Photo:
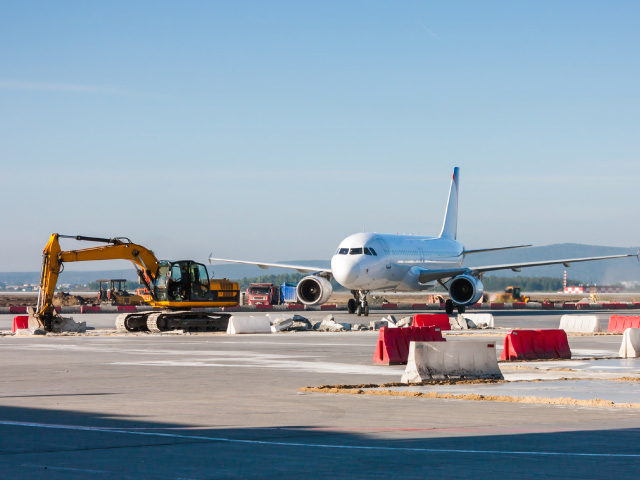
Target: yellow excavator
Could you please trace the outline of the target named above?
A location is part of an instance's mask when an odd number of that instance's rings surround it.
[[[505,303],[522,302],[527,303],[530,301],[530,297],[526,295],[521,294],[521,287],[513,286],[508,286],[503,293],[498,294],[493,300],[494,302],[501,303]]]
[[[225,279],[209,279],[205,265],[190,260],[172,261],[159,261],[152,251],[125,238],[103,238],[61,235],[53,233],[44,249],[39,294],[36,309],[30,313],[29,326],[42,329],[48,332],[57,331],[56,327],[65,321],[57,313],[52,303],[59,274],[63,271],[65,263],[70,262],[111,260],[119,259],[131,261],[137,270],[140,282],[145,285],[150,306],[157,307],[155,311],[118,314],[116,321],[116,330],[123,332],[149,331],[156,332],[175,330],[194,331],[225,331],[230,315],[225,313],[197,311],[191,309],[232,306],[239,304],[239,284]],[[59,238],[69,238],[81,241],[99,242],[105,245],[83,249],[61,251]]]

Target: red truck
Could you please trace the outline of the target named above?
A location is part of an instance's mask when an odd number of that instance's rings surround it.
[[[246,289],[246,294],[248,305],[275,305],[279,304],[280,298],[279,291],[279,287],[270,283],[253,283]]]

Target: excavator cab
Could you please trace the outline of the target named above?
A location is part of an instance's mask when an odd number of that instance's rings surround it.
[[[163,261],[159,263],[155,284],[155,290],[157,301],[182,302],[194,302],[210,300],[209,277],[205,265],[195,262],[187,260],[173,262]]]

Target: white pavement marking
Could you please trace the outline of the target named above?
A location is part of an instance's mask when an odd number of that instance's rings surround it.
[[[183,440],[198,440],[216,442],[294,447],[303,447],[352,450],[420,452],[443,453],[482,454],[537,456],[593,457],[600,458],[640,458],[640,454],[593,453],[528,451],[491,450],[453,449],[419,448],[352,445],[338,445],[284,442],[270,441],[234,439],[230,438],[184,435],[168,433],[150,432],[145,432],[121,429],[114,429],[94,427],[86,427],[74,425],[30,423],[26,422],[0,421],[0,425],[37,428],[123,434],[167,438],[173,438]]]

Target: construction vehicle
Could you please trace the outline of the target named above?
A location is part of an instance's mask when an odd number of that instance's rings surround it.
[[[125,306],[127,305],[136,306],[144,304],[145,300],[141,295],[129,293],[126,289],[127,279],[104,279],[102,280],[97,280],[98,288],[98,301],[101,303],[106,303],[119,306]]]
[[[530,301],[530,297],[525,295],[521,295],[521,287],[511,286],[507,286],[504,293],[498,294],[493,300],[494,302],[499,303],[508,303],[521,302],[526,303]]]
[[[61,235],[53,233],[44,249],[39,294],[36,309],[30,312],[29,327],[44,329],[48,332],[57,331],[65,320],[56,313],[52,302],[58,277],[63,270],[65,262],[96,261],[120,259],[131,261],[137,270],[139,279],[149,293],[150,299],[149,304],[158,310],[147,312],[136,312],[120,314],[116,320],[116,330],[134,332],[144,331],[157,332],[174,330],[195,331],[225,331],[228,324],[229,314],[216,312],[194,311],[192,308],[236,306],[239,301],[239,284],[226,280],[210,280],[205,265],[190,260],[172,261],[159,261],[152,251],[125,238],[103,238]],[[59,238],[69,238],[81,241],[100,242],[103,246],[75,250],[61,251]]]
[[[279,288],[275,285],[271,283],[251,283],[246,290],[246,294],[248,299],[248,305],[277,305],[280,301],[280,295]]]

